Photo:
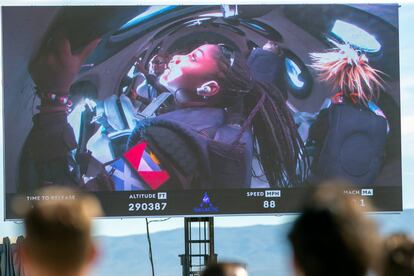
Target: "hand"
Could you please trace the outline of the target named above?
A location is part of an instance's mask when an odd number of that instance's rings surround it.
[[[114,191],[115,189],[115,185],[113,181],[110,176],[109,176],[105,173],[99,173],[96,177],[88,181],[83,187],[84,190],[89,191],[95,192],[96,191]]]
[[[279,46],[276,42],[272,41],[269,40],[262,48],[264,50],[272,52],[279,55],[281,52],[281,50]]]
[[[138,71],[145,75],[147,72],[146,67],[145,69],[145,65],[143,61],[140,60],[136,62],[136,66],[138,69]]]
[[[69,40],[62,35],[58,35],[51,39],[44,49],[41,50],[29,66],[29,71],[39,91],[53,93],[61,96],[68,95],[70,87],[84,61],[87,57],[95,48],[101,39],[96,39],[89,43],[80,53],[72,54]]]

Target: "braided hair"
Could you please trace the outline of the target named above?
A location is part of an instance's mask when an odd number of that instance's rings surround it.
[[[286,100],[281,91],[276,87],[269,84],[256,81],[252,78],[245,58],[238,52],[230,51],[226,46],[218,45],[220,49],[217,53],[216,59],[218,68],[217,73],[213,77],[219,83],[221,91],[221,104],[229,104],[229,99],[235,99],[242,100],[243,104],[242,112],[246,118],[242,128],[252,127],[255,147],[261,167],[270,185],[274,187],[287,187],[303,183],[306,179],[309,171],[308,160],[304,144],[299,134],[291,114],[286,104]]]

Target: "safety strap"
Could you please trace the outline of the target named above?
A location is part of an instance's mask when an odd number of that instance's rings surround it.
[[[265,99],[266,101],[267,94],[263,92],[259,100],[255,106],[252,110],[247,118],[243,124],[239,133],[231,144],[233,145],[238,144],[243,134],[251,125],[252,121],[256,115],[257,113],[264,104]]]

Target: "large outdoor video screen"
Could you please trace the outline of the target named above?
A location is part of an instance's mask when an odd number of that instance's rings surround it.
[[[68,186],[95,194],[102,203],[106,216],[151,216],[290,213],[298,211],[299,203],[309,187],[330,180],[346,181],[350,185],[343,193],[361,196],[360,205],[370,198],[379,211],[402,211],[398,4],[371,4],[367,5],[259,5],[19,7],[3,7],[3,109],[5,212],[7,219],[19,218],[10,206],[17,195],[28,201],[49,199],[37,195],[38,189],[50,185]]]

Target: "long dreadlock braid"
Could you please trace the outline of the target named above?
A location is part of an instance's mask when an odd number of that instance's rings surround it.
[[[246,62],[245,58],[235,51],[231,60],[227,57],[224,49],[221,46],[217,57],[218,73],[214,76],[220,85],[224,97],[228,96],[243,95],[244,109],[244,115],[248,118],[244,125],[252,127],[256,148],[259,154],[259,161],[270,184],[275,187],[286,187],[300,184],[304,182],[308,174],[308,160],[304,146],[291,114],[286,105],[285,99],[282,93],[276,87],[253,80]],[[254,109],[258,109],[256,116],[248,116]],[[263,104],[257,106],[257,103],[264,97]]]

